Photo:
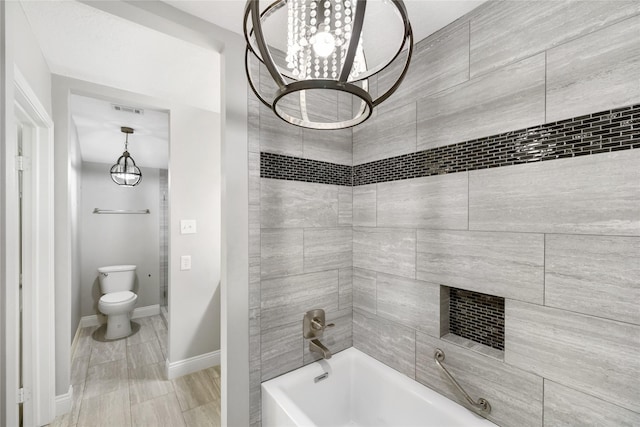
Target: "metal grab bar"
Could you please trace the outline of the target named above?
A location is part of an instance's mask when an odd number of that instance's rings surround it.
[[[474,401],[459,384],[442,364],[445,358],[444,352],[440,349],[436,348],[434,355],[434,359],[436,363],[443,371],[451,382],[464,397],[471,406],[478,409],[483,412],[490,413],[491,411],[491,406],[488,401],[483,398],[479,398],[477,402]]]

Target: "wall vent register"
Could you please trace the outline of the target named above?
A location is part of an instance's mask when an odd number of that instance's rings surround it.
[[[142,115],[144,114],[144,110],[140,108],[125,106],[123,105],[111,104],[112,108],[116,111],[130,113],[138,115]]]

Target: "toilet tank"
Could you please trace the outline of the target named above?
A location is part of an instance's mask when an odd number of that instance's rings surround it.
[[[115,266],[107,266],[98,268],[99,281],[102,294],[124,291],[132,291],[134,285],[136,265],[117,265]]]

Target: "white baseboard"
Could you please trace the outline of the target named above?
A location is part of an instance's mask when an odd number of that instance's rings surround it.
[[[55,398],[55,416],[57,417],[61,415],[65,414],[71,411],[72,406],[73,390],[73,385],[70,385],[68,392],[62,395],[57,395]]]
[[[142,307],[138,307],[134,309],[131,318],[133,319],[147,317],[160,314],[160,308],[159,304],[155,304],[157,305],[153,305]],[[79,328],[94,326],[99,326],[107,322],[107,317],[100,313],[95,315],[83,316],[80,321]]]
[[[147,317],[157,315],[161,314],[160,313],[160,306],[161,305],[157,304],[156,305],[152,305],[143,307],[136,308],[133,310],[132,319]]]
[[[84,316],[80,319],[79,326],[79,328],[82,328],[94,326],[99,326],[105,323],[106,323],[106,316],[105,316],[101,314],[95,314],[97,315],[92,315]]]
[[[82,321],[80,321],[76,330],[74,337],[72,341],[71,350],[70,349],[71,358],[73,359],[77,345],[79,340],[80,332],[82,328]]]
[[[174,362],[170,362],[167,358],[166,365],[166,375],[169,380],[201,370],[216,366],[220,364],[220,350],[215,351],[190,358]]]

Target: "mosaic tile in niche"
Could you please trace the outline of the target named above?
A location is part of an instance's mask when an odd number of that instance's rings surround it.
[[[456,335],[499,350],[504,350],[504,298],[472,291],[455,288],[447,288],[443,287],[443,291],[449,290],[449,332]]]

